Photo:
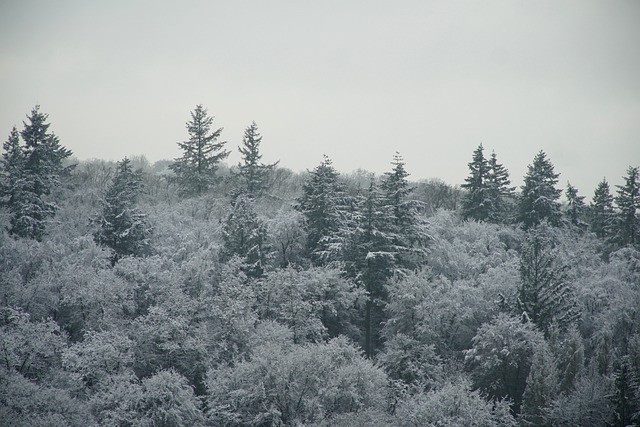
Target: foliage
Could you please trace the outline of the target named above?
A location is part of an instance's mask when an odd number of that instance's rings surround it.
[[[278,163],[266,164],[260,163],[262,156],[259,149],[263,137],[259,134],[257,124],[254,122],[245,130],[243,138],[243,146],[238,148],[242,158],[242,163],[238,164],[239,173],[242,183],[241,192],[252,198],[260,196],[266,187],[268,175],[272,172]]]
[[[615,219],[615,212],[613,206],[613,197],[610,192],[610,188],[606,179],[603,179],[596,188],[590,206],[590,229],[600,238],[607,239],[614,233]]]
[[[553,165],[542,150],[534,158],[533,163],[528,166],[528,171],[524,178],[524,183],[519,203],[519,215],[518,219],[526,229],[539,225],[541,221],[546,220],[552,225],[559,225],[561,216],[558,200],[561,194],[561,190],[554,188],[558,181],[559,174],[555,174]]]
[[[617,233],[617,240],[620,245],[638,245],[640,242],[640,215],[638,212],[640,208],[640,168],[630,166],[627,171],[627,175],[623,186],[617,186],[618,190],[615,199],[616,204],[618,208]]]

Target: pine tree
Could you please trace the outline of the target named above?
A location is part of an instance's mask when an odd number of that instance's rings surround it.
[[[387,231],[388,226],[393,222],[393,218],[389,215],[390,211],[384,209],[384,199],[373,178],[368,189],[358,200],[358,207],[354,222],[354,226],[348,239],[342,258],[348,275],[367,291],[368,298],[365,304],[364,325],[364,348],[366,356],[371,357],[378,346],[380,341],[380,325],[383,319],[383,311],[386,299],[385,284],[392,275],[397,266],[393,235]]]
[[[640,217],[638,213],[640,209],[640,185],[639,168],[629,166],[624,186],[616,186],[618,189],[615,201],[618,209],[617,234],[617,240],[620,245],[640,245]]]
[[[201,105],[197,105],[195,110],[191,112],[191,120],[185,124],[189,135],[189,141],[178,142],[179,147],[183,150],[183,156],[175,160],[169,167],[175,172],[177,181],[181,189],[182,194],[187,196],[200,195],[207,191],[216,180],[216,173],[219,163],[229,155],[229,151],[223,149],[227,141],[217,142],[223,128],[212,131],[213,117],[209,116],[207,110]]]
[[[267,175],[279,162],[272,163],[267,165],[260,162],[262,155],[260,154],[259,147],[263,137],[258,133],[258,128],[255,122],[253,122],[245,131],[243,139],[243,146],[239,148],[242,158],[242,163],[238,164],[239,174],[243,182],[242,192],[251,197],[256,197],[260,195],[266,186]]]
[[[334,168],[330,159],[325,155],[323,160],[309,175],[303,186],[303,194],[298,200],[297,209],[305,216],[305,227],[307,231],[307,251],[316,265],[321,265],[337,250],[333,248],[336,238],[340,239],[340,231],[344,229],[346,218],[346,198],[342,186],[338,181],[339,174]]]
[[[29,123],[24,122],[24,128],[20,133],[25,145],[21,146],[14,127],[8,141],[4,144],[2,197],[10,212],[10,233],[16,236],[42,240],[46,227],[46,222],[56,214],[57,206],[49,197],[54,189],[60,185],[60,177],[67,174],[73,166],[64,167],[63,162],[72,155],[71,151],[60,145],[58,137],[48,131],[50,124],[46,123],[48,115],[39,111],[39,106],[35,106],[28,117]]]
[[[96,243],[109,247],[112,251],[111,261],[113,266],[121,258],[127,256],[142,256],[148,252],[151,229],[147,222],[146,215],[136,208],[136,203],[142,184],[142,180],[140,174],[134,171],[131,165],[131,161],[125,157],[122,161],[118,162],[112,184],[105,194],[102,213],[98,220],[99,228],[94,235]]]
[[[23,176],[24,170],[24,158],[20,141],[20,136],[18,131],[14,125],[7,140],[3,145],[3,153],[0,162],[2,175],[0,177],[0,205],[13,206],[17,201],[16,199],[21,191],[21,187],[24,182]]]
[[[615,217],[615,212],[613,206],[613,197],[610,192],[610,187],[605,178],[598,185],[594,193],[590,207],[590,228],[598,237],[606,239],[610,237],[614,231]]]
[[[405,268],[412,268],[416,267],[422,254],[421,245],[426,241],[427,237],[422,227],[422,223],[418,215],[417,202],[408,198],[413,190],[407,179],[409,175],[405,169],[405,164],[400,154],[396,152],[392,162],[393,170],[386,173],[381,183],[382,195],[382,208],[389,219],[386,230],[393,238],[393,250],[397,253],[398,265]]]
[[[487,197],[490,208],[488,214],[488,219],[490,222],[497,223],[505,221],[507,212],[507,200],[512,198],[515,187],[510,187],[509,171],[503,165],[497,162],[497,157],[495,151],[493,151],[488,162],[488,171],[486,181],[486,187]]]
[[[518,289],[517,300],[517,306],[519,313],[532,322],[542,331],[547,333],[550,326],[554,323],[562,327],[570,326],[579,316],[571,287],[567,282],[566,267],[557,265],[553,244],[545,223],[529,231],[521,253],[520,268],[521,283]]]
[[[465,183],[460,186],[468,191],[464,196],[462,202],[462,214],[465,219],[473,219],[479,221],[486,221],[489,217],[493,209],[491,202],[488,185],[489,165],[483,154],[483,147],[481,143],[473,153],[472,162],[468,163],[470,171],[470,175],[465,179]]]
[[[637,411],[640,405],[635,399],[633,388],[634,377],[632,368],[629,365],[628,357],[624,356],[620,366],[616,371],[614,375],[614,390],[610,398],[613,407],[615,419],[614,426],[621,427],[633,426],[632,421],[633,414]]]
[[[258,217],[251,204],[250,200],[244,197],[238,197],[234,202],[232,209],[223,227],[222,235],[224,244],[221,255],[223,260],[228,260],[234,256],[238,256],[242,258],[245,264],[244,271],[248,277],[259,277],[263,274],[267,264],[267,257],[268,253],[267,240],[268,237],[266,224]]]
[[[582,217],[585,209],[584,196],[579,196],[577,188],[573,186],[569,183],[567,183],[567,188],[565,194],[567,198],[568,203],[567,216],[570,224],[577,227],[582,227],[584,224]]]
[[[538,348],[534,352],[525,390],[523,395],[523,399],[521,416],[522,424],[526,426],[534,426],[541,427],[550,425],[545,418],[544,411],[558,392],[558,375],[552,355],[547,345],[543,344]]]
[[[559,225],[561,216],[560,207],[558,200],[562,191],[555,188],[559,175],[554,172],[554,168],[544,152],[540,151],[535,157],[532,165],[528,165],[528,172],[524,179],[524,183],[519,204],[519,221],[522,222],[525,228],[530,228],[539,224],[543,220],[547,220],[550,224],[555,226]]]

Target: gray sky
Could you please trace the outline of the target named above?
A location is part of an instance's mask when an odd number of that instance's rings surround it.
[[[245,128],[255,119],[263,136],[263,159],[296,170],[313,169],[326,153],[343,173],[362,168],[379,173],[387,171],[395,150],[403,155],[412,179],[438,177],[454,185],[464,182],[473,150],[482,142],[488,155],[494,149],[518,186],[537,151],[543,149],[561,174],[559,186],[571,181],[588,200],[604,175],[612,185],[621,183],[628,165],[640,165],[640,1],[505,1],[376,1],[335,0],[309,1],[85,1],[15,0],[0,3],[0,131],[4,142],[14,124],[19,126],[36,103],[50,115],[51,128],[79,159],[96,158],[118,160],[127,155],[145,154],[150,161],[180,157],[177,141],[188,138],[184,125],[197,103],[206,106],[233,152],[229,163],[239,162],[238,148]]]

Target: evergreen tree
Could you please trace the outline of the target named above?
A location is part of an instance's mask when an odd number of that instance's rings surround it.
[[[422,227],[422,223],[418,215],[418,202],[407,199],[413,190],[407,179],[409,175],[405,169],[405,164],[399,153],[395,153],[392,163],[393,167],[392,171],[386,173],[381,183],[382,195],[382,208],[389,219],[387,223],[386,231],[392,236],[393,244],[393,251],[397,254],[398,266],[406,268],[414,268],[420,263],[419,259],[423,254],[420,245],[426,241],[427,237]]]
[[[472,162],[468,163],[470,171],[470,175],[465,179],[465,183],[460,186],[468,191],[464,196],[462,202],[462,214],[465,219],[474,219],[480,221],[486,221],[489,217],[493,209],[491,202],[488,185],[489,165],[483,154],[483,147],[481,143],[473,153]]]
[[[252,207],[250,199],[244,197],[240,197],[235,200],[231,211],[223,227],[222,235],[224,244],[222,252],[222,260],[228,260],[234,256],[238,256],[242,258],[245,263],[244,272],[250,277],[260,277],[263,273],[266,267],[268,250],[267,245],[267,226],[257,215]]]
[[[579,316],[573,296],[572,290],[567,282],[566,267],[556,265],[556,256],[550,236],[544,223],[528,232],[527,238],[521,253],[520,268],[521,283],[518,289],[517,300],[517,308],[524,317],[534,323],[541,331],[548,333],[550,326],[554,323],[562,327],[566,327],[576,320]]]
[[[112,251],[111,261],[113,266],[121,258],[127,256],[141,256],[148,252],[151,229],[147,222],[146,215],[136,208],[136,202],[142,186],[142,179],[139,173],[133,170],[130,160],[125,157],[122,161],[118,162],[112,184],[105,194],[102,213],[98,220],[99,228],[94,237],[96,243],[109,247]]]
[[[610,187],[605,178],[598,185],[594,193],[590,207],[590,229],[600,238],[608,238],[612,234],[615,222],[615,212],[613,206],[613,197],[610,192]]]
[[[265,188],[268,173],[279,163],[277,162],[266,165],[260,162],[262,155],[260,154],[259,147],[263,137],[258,133],[258,128],[255,122],[253,122],[245,131],[243,139],[243,146],[239,148],[242,158],[242,163],[238,164],[239,174],[243,183],[242,191],[251,197],[259,196]]]
[[[581,218],[582,218],[585,209],[584,196],[579,196],[577,188],[568,183],[567,188],[565,194],[567,198],[568,203],[567,216],[570,224],[574,226],[580,227],[584,225],[584,223]]]
[[[640,404],[636,401],[633,388],[634,379],[633,371],[629,364],[628,357],[623,357],[621,365],[616,371],[614,375],[614,389],[613,393],[610,397],[611,403],[613,404],[614,416],[615,417],[614,426],[621,427],[633,426],[632,421],[633,414],[637,411]]]
[[[546,408],[551,402],[558,392],[558,375],[552,355],[546,343],[537,348],[534,352],[525,390],[523,396],[521,419],[523,425],[540,427],[551,425],[546,421],[544,412]]]
[[[18,131],[14,125],[7,140],[3,145],[3,153],[0,162],[2,175],[0,177],[0,205],[12,206],[17,202],[16,199],[21,190],[21,186],[24,182],[23,178],[24,168],[24,158],[20,141],[20,136]]]
[[[29,123],[24,122],[24,128],[20,133],[25,145],[21,147],[14,127],[8,140],[3,146],[4,150],[2,162],[3,168],[2,198],[10,210],[10,233],[19,237],[25,237],[40,240],[44,234],[47,220],[54,216],[58,206],[48,198],[53,190],[60,185],[60,177],[68,173],[73,166],[64,167],[63,162],[73,153],[60,145],[58,137],[48,131],[51,124],[46,123],[48,115],[39,111],[39,106],[35,106],[28,117]]]
[[[389,215],[390,211],[383,209],[383,198],[373,178],[365,195],[359,197],[357,213],[355,217],[355,226],[352,230],[342,257],[347,273],[361,286],[367,291],[368,298],[365,304],[364,323],[364,346],[365,354],[370,358],[380,343],[380,330],[379,326],[383,320],[383,311],[386,299],[385,284],[395,270],[397,266],[393,235],[387,231],[389,224],[393,223],[393,218]]]
[[[488,161],[488,171],[486,181],[486,187],[487,197],[490,208],[487,219],[491,222],[498,223],[504,221],[507,213],[507,200],[513,196],[514,187],[510,187],[509,171],[503,165],[497,162],[497,157],[495,151],[492,151],[491,157]]]
[[[560,207],[558,200],[561,194],[561,190],[555,188],[559,175],[554,172],[554,168],[544,152],[540,151],[535,157],[532,165],[529,165],[527,174],[524,178],[524,183],[521,196],[519,203],[519,221],[522,222],[525,228],[530,228],[539,224],[542,220],[546,220],[551,224],[556,226],[559,225],[561,216]]]
[[[183,156],[175,160],[169,167],[175,172],[177,181],[183,194],[187,196],[200,195],[207,191],[216,180],[216,173],[219,163],[229,155],[229,151],[223,149],[227,141],[217,141],[221,134],[222,128],[212,131],[213,117],[209,116],[207,110],[201,105],[197,105],[195,110],[191,112],[191,120],[185,124],[189,135],[189,141],[178,142],[179,147],[183,150]]]
[[[617,240],[620,245],[640,245],[640,217],[638,213],[640,209],[640,183],[639,168],[629,166],[624,186],[617,186],[618,189],[615,201],[618,208],[617,235]]]
[[[323,160],[309,175],[303,186],[303,194],[298,200],[297,209],[305,216],[305,226],[307,233],[307,251],[316,265],[322,264],[336,251],[333,247],[336,238],[340,238],[339,233],[345,228],[346,214],[346,198],[342,186],[338,181],[338,173],[334,168],[330,159],[325,155]]]

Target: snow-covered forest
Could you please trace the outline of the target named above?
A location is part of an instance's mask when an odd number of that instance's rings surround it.
[[[180,157],[151,164],[142,156],[110,161],[74,159],[45,113],[35,106],[22,125],[8,130],[0,162],[0,425],[15,426],[612,426],[640,425],[640,173],[636,164],[590,190],[561,185],[552,160],[542,150],[532,159],[521,187],[515,188],[500,155],[481,145],[458,162],[468,163],[469,177],[457,187],[436,179],[412,182],[410,167],[391,146],[389,172],[377,177],[363,170],[341,175],[327,156],[303,174],[287,170],[287,160],[265,165],[260,157],[270,144],[254,122],[247,127],[240,147],[229,145],[206,108],[197,105],[188,119]],[[226,163],[230,150],[240,150],[240,164]]]

